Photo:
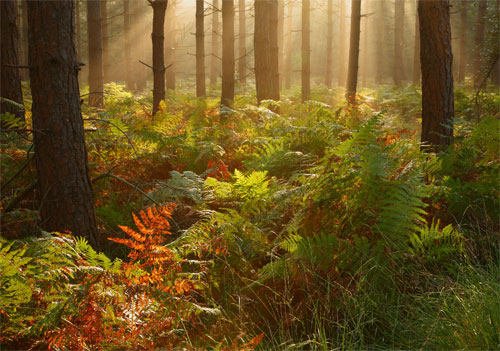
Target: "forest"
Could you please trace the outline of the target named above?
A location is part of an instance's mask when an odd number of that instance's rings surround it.
[[[103,350],[499,350],[500,341],[500,0],[0,0],[0,350],[98,351]]]

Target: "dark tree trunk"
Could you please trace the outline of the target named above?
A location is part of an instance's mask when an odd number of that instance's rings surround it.
[[[290,89],[291,87],[292,70],[291,66],[292,46],[292,40],[293,18],[293,2],[288,2],[288,11],[287,28],[285,37],[286,43],[285,45],[286,47],[284,67],[284,79],[285,83],[284,84],[286,89]]]
[[[76,20],[76,27],[75,34],[76,42],[77,58],[80,63],[82,60],[82,55],[81,57],[82,52],[81,39],[81,32],[80,5],[80,1],[76,0],[75,4],[76,8],[75,14]]]
[[[28,25],[27,4],[27,0],[21,0],[22,16],[21,37],[22,39],[20,44],[20,48],[22,48],[22,54],[20,57],[20,63],[23,65],[28,65],[29,61],[28,36]],[[21,79],[26,81],[29,80],[29,70],[24,70],[20,72],[21,76]]]
[[[327,36],[326,41],[327,39],[326,52],[326,67],[325,84],[328,88],[332,88],[333,53],[333,23],[334,25],[333,18],[333,0],[328,0],[327,19]]]
[[[413,85],[420,85],[420,34],[418,14],[418,0],[415,0],[415,28],[414,39],[415,37],[414,46],[413,69]]]
[[[377,1],[376,20],[376,26],[375,33],[376,37],[375,39],[376,43],[375,56],[376,65],[375,76],[375,84],[383,84],[383,69],[385,60],[384,59],[384,43],[383,36],[385,19],[384,12],[384,1]],[[420,65],[419,67],[418,67],[420,72]]]
[[[204,17],[204,0],[196,0],[196,85],[197,97],[206,97],[205,76],[205,50]]]
[[[124,0],[124,20],[123,24],[124,28],[123,27],[124,50],[124,57],[125,77],[126,83],[129,90],[134,90],[133,84],[131,68],[131,50],[130,31],[131,23],[130,4],[130,0]]]
[[[395,4],[394,41],[394,71],[393,73],[394,83],[396,86],[400,86],[403,79],[404,79],[403,56],[402,52],[403,50],[404,19],[404,0],[395,0]]]
[[[246,84],[247,69],[246,68],[247,62],[246,57],[247,53],[246,48],[246,17],[245,0],[238,0],[239,12],[239,52],[238,71],[239,81],[241,86],[245,86]]]
[[[369,19],[368,15],[370,12],[368,8],[369,2],[368,0],[363,0],[363,9],[362,13],[364,17],[363,24],[363,29],[361,32],[362,46],[361,53],[362,57],[361,62],[361,86],[366,87],[367,82],[368,70],[368,62],[369,58],[368,53],[368,19]]]
[[[344,86],[346,79],[346,64],[345,60],[346,46],[346,7],[345,3],[347,0],[340,0],[340,22],[339,20],[340,27],[339,34],[340,32],[339,39],[338,66],[338,75],[337,73],[338,81],[338,86]]]
[[[458,83],[463,83],[465,79],[466,72],[467,56],[467,0],[461,0],[460,17],[461,19],[460,38],[459,66]]]
[[[0,94],[1,98],[7,99],[15,102],[19,104],[23,104],[23,100],[21,86],[21,78],[19,68],[14,67],[19,65],[19,36],[16,23],[17,15],[17,5],[15,0],[4,0],[0,2],[1,29],[0,46],[0,67],[1,77]],[[0,113],[10,113],[15,115],[24,121],[24,110],[19,107],[13,106],[10,102],[0,101]]]
[[[479,88],[482,80],[482,56],[485,29],[487,2],[486,0],[479,0],[478,3],[477,21],[476,28],[475,37],[474,58],[474,73],[473,78],[474,88]]]
[[[109,41],[108,19],[107,4],[107,0],[101,0],[101,18],[102,44],[103,76],[103,82],[109,82]]]
[[[360,36],[361,5],[361,0],[352,0],[351,13],[350,43],[349,51],[348,72],[346,87],[347,87],[346,96],[349,104],[356,104],[356,98],[358,74],[359,48]]]
[[[419,0],[419,21],[420,29],[422,84],[422,130],[421,141],[423,146],[429,146],[430,150],[437,150],[450,144],[453,136],[454,101],[453,86],[451,36],[449,5],[449,0]]]
[[[219,25],[219,0],[213,0],[212,27],[212,51],[210,69],[210,85],[212,86],[217,84],[217,79],[219,75],[220,60],[219,51],[219,38],[220,34]]]
[[[234,98],[235,74],[234,40],[234,0],[222,0],[222,4],[223,40],[222,72],[222,87],[221,104],[224,106],[232,106]]]
[[[167,91],[174,91],[176,82],[175,77],[175,48],[176,44],[175,17],[175,2],[171,1],[167,7],[166,20],[166,34],[165,47],[166,73],[166,83]]]
[[[74,1],[36,1],[28,1],[31,90],[33,99],[33,129],[44,132],[34,134],[35,156],[38,180],[39,195],[41,200],[40,213],[42,228],[49,231],[70,231],[75,235],[86,237],[93,247],[98,248],[98,240],[91,183],[89,177],[84,137],[83,121],[81,116],[79,90],[77,75],[78,71],[77,56],[73,39],[74,29]]]
[[[301,81],[302,87],[301,92],[302,102],[308,101],[310,98],[310,0],[302,0],[302,50],[301,48],[302,58]]]
[[[280,98],[279,89],[278,44],[277,29],[278,11],[277,0],[257,0],[255,3],[255,30],[254,34],[255,72],[257,99],[259,103],[263,100],[273,100],[278,101]]]
[[[100,0],[87,0],[87,29],[88,33],[89,77],[89,105],[93,107],[103,108],[103,72],[102,49],[101,16],[101,7]]]
[[[284,1],[277,0],[277,4],[278,8],[277,13],[277,35],[278,57],[278,64],[279,70],[278,68],[279,80],[279,90],[281,91],[283,84],[283,78],[284,56]]]
[[[151,35],[153,52],[152,58],[153,64],[153,117],[158,112],[161,101],[165,99],[165,72],[164,49],[164,35],[165,17],[168,0],[148,0],[153,9],[153,30]]]

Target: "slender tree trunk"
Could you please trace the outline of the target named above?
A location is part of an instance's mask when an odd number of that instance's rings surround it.
[[[80,62],[82,61],[82,57],[81,55],[82,51],[81,40],[81,20],[80,15],[81,17],[80,10],[80,1],[76,0],[75,6],[76,6],[75,16],[76,18],[76,28],[75,35],[76,39],[77,57],[78,61]]]
[[[326,67],[325,84],[328,88],[332,88],[333,54],[333,23],[334,25],[333,18],[333,0],[328,0],[327,19],[327,30],[326,63]]]
[[[422,130],[421,141],[423,145],[428,145],[432,151],[451,144],[453,136],[454,101],[453,86],[451,36],[449,5],[449,0],[419,0],[419,12],[422,82]]]
[[[277,0],[256,0],[255,5],[255,22],[254,41],[255,63],[255,73],[257,97],[259,103],[263,100],[273,100],[278,101],[280,98],[279,90],[278,35],[278,9]]]
[[[223,66],[222,73],[222,87],[221,104],[224,106],[232,106],[234,98],[235,76],[234,38],[234,0],[222,0],[223,43],[222,44],[223,48],[222,65]]]
[[[474,60],[474,73],[473,78],[474,88],[478,88],[481,83],[482,79],[482,62],[481,55],[483,50],[483,46],[485,29],[487,2],[486,0],[479,0],[478,2],[477,23],[475,35]]]
[[[220,62],[219,51],[219,38],[220,34],[219,25],[219,0],[213,0],[212,29],[212,50],[210,70],[210,85],[212,86],[217,84],[217,80],[219,73]]]
[[[467,0],[461,0],[460,17],[461,18],[460,39],[459,65],[458,83],[463,83],[465,79],[466,72],[467,56]]]
[[[107,4],[107,0],[101,0],[101,21],[102,29],[101,27],[102,35],[102,49],[103,71],[103,82],[109,82],[109,40],[108,21]]]
[[[175,14],[175,1],[171,1],[167,7],[166,22],[166,32],[167,32],[165,44],[166,45],[165,49],[166,71],[166,77],[167,91],[175,91],[175,58],[176,36],[176,32],[175,25],[176,21]]]
[[[148,0],[153,9],[153,30],[151,36],[152,40],[153,54],[153,115],[154,117],[159,110],[160,102],[165,99],[165,72],[164,49],[164,35],[165,17],[168,0]]]
[[[87,0],[88,47],[89,63],[89,106],[93,107],[102,108],[103,106],[103,72],[102,49],[101,18],[101,5],[100,0]]]
[[[15,0],[2,0],[0,4],[1,38],[0,41],[0,71],[1,75],[0,94],[1,98],[11,100],[19,104],[23,104],[23,100],[21,86],[21,78],[19,70],[16,66],[20,65],[19,58],[19,35],[16,23],[17,15],[17,5]],[[24,121],[24,110],[9,103],[10,102],[0,101],[0,113],[10,113],[15,115]]]
[[[126,83],[129,90],[133,89],[133,81],[131,75],[132,74],[131,69],[131,53],[130,30],[131,25],[130,4],[130,0],[124,0],[124,21],[123,25],[124,25],[123,31],[124,35],[124,55],[125,77]]]
[[[21,0],[22,16],[21,38],[22,38],[20,45],[20,49],[22,46],[22,56],[20,56],[20,63],[23,65],[27,65],[29,64],[28,33],[28,25],[27,4],[27,0]],[[29,81],[29,70],[24,70],[20,72],[22,80]]]
[[[339,20],[340,28],[339,44],[338,63],[338,74],[337,74],[339,86],[343,86],[346,81],[346,64],[345,60],[346,46],[346,7],[345,2],[348,0],[340,0],[340,22]]]
[[[302,95],[302,101],[304,102],[310,99],[310,0],[302,0],[302,60],[301,81],[302,87],[301,91]]]
[[[496,62],[491,73],[491,83],[496,85],[498,87],[500,84],[500,58],[498,57],[499,51],[499,44],[497,41],[495,50],[492,54],[497,56]],[[495,18],[494,24],[497,37],[498,38],[500,22],[500,0],[496,0],[496,10],[494,20]]]
[[[370,11],[368,7],[369,3],[368,0],[364,0],[363,5],[363,14],[364,18],[363,23],[363,29],[361,32],[362,45],[361,53],[362,57],[361,64],[361,72],[362,70],[361,79],[361,85],[365,88],[367,83],[368,69],[368,63],[369,59],[368,50],[368,15]]]
[[[277,4],[278,8],[277,13],[277,44],[279,52],[278,51],[279,81],[279,88],[281,92],[283,85],[283,79],[284,57],[284,9],[285,11],[284,4],[284,0],[277,0]]]
[[[285,88],[290,90],[291,86],[292,70],[291,66],[292,46],[292,40],[293,18],[293,2],[289,2],[288,7],[287,32],[286,30],[285,40],[286,42],[285,44],[286,48],[285,57],[285,61],[284,66],[285,64],[284,72]]]
[[[394,79],[394,83],[396,86],[400,86],[403,79],[404,79],[403,74],[404,71],[403,66],[403,59],[402,55],[403,47],[404,21],[404,0],[395,0],[395,19],[394,26],[395,24],[394,37],[394,71],[393,75]]]
[[[196,0],[196,83],[197,97],[206,97],[205,79],[205,48],[204,21],[204,0]]]
[[[375,33],[376,37],[375,62],[376,60],[375,83],[378,84],[383,84],[383,78],[384,56],[384,49],[383,32],[385,20],[384,15],[384,1],[377,1],[376,26]]]
[[[413,85],[420,85],[420,71],[421,73],[420,66],[420,31],[419,27],[418,8],[418,0],[415,0],[415,31],[414,35],[415,39],[414,43],[414,47],[413,70]]]
[[[346,86],[347,88],[346,97],[349,104],[356,104],[356,98],[358,74],[359,48],[360,36],[361,5],[361,0],[352,0],[351,14],[350,42],[348,68],[348,73]]]
[[[33,99],[32,112],[34,129],[44,133],[34,133],[35,158],[38,180],[39,195],[41,200],[40,213],[42,228],[49,231],[70,231],[75,235],[86,237],[94,248],[98,248],[98,240],[92,191],[87,162],[87,155],[85,147],[83,121],[81,116],[79,91],[77,75],[78,71],[77,56],[73,38],[74,22],[74,1],[58,1],[30,0],[28,3],[31,89]]]
[[[247,72],[246,67],[247,63],[246,58],[247,53],[246,48],[246,17],[245,4],[245,0],[238,0],[239,12],[239,59],[238,63],[239,79],[241,86],[246,86],[246,78]]]

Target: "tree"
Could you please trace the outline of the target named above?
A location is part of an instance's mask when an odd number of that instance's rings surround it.
[[[17,13],[16,0],[5,0],[0,2],[0,14],[1,18],[0,63],[1,81],[0,88],[1,98],[10,100],[23,105],[23,100],[21,86],[21,78],[18,66],[19,66],[19,36],[16,23]],[[24,121],[24,110],[19,108],[8,102],[2,100],[0,103],[0,113],[10,113],[15,115]]]
[[[356,99],[358,72],[359,51],[360,33],[361,9],[361,0],[352,0],[351,14],[350,42],[348,68],[348,73],[346,86],[347,88],[346,97],[350,105],[351,104],[355,104]]]
[[[102,49],[101,6],[100,0],[87,0],[87,24],[88,40],[89,72],[89,105],[92,107],[103,107],[103,72]]]
[[[176,25],[175,0],[174,1],[170,1],[167,7],[166,20],[166,32],[165,49],[166,71],[166,83],[167,91],[174,91],[175,89],[176,78],[175,73],[175,58],[176,36]]]
[[[234,42],[234,0],[222,0],[222,20],[223,24],[222,43],[223,48],[222,65],[223,66],[222,73],[222,87],[221,104],[224,106],[232,106],[234,98],[235,74]]]
[[[164,36],[165,16],[168,3],[168,0],[148,0],[153,9],[153,29],[151,34],[153,51],[152,57],[153,61],[152,70],[153,68],[153,116],[158,112],[161,101],[165,99],[165,71],[164,48]]]
[[[419,28],[418,9],[418,0],[415,0],[415,21],[414,46],[413,69],[413,74],[412,78],[413,82],[413,85],[420,85],[420,32]]]
[[[93,199],[85,146],[83,122],[81,113],[78,80],[78,64],[73,34],[75,1],[57,1],[29,0],[28,4],[31,90],[33,101],[32,109],[33,129],[44,132],[34,134],[35,158],[38,180],[41,224],[42,228],[51,231],[71,231],[74,235],[84,236],[95,249],[98,245],[98,241]]]
[[[79,62],[83,61],[82,60],[82,56],[81,33],[81,28],[80,7],[80,1],[76,0],[75,7],[76,28],[75,33],[76,42],[77,56]]]
[[[196,85],[197,97],[206,97],[205,78],[205,44],[204,37],[205,39],[204,30],[204,0],[196,0]]]
[[[247,76],[246,67],[246,54],[247,56],[246,47],[246,21],[245,0],[238,0],[239,24],[239,53],[238,70],[239,82],[242,86],[246,86],[246,74]]]
[[[333,58],[333,0],[328,0],[327,19],[327,36],[326,41],[327,39],[326,54],[326,65],[325,84],[328,88],[332,88],[332,80]]]
[[[301,81],[302,87],[301,92],[302,102],[306,101],[310,99],[310,0],[302,0],[302,51],[301,49],[302,57]]]
[[[450,25],[449,0],[419,0],[418,10],[419,14],[420,40],[421,54],[420,54],[422,78],[422,130],[421,139],[422,145],[430,150],[438,150],[449,145],[452,140],[453,132],[454,103],[452,65],[451,32]]]
[[[217,78],[219,74],[219,63],[220,57],[218,56],[219,52],[219,38],[220,34],[219,29],[219,0],[213,0],[212,17],[212,37],[211,35],[212,43],[212,49],[210,69],[210,85],[214,85],[217,84]]]
[[[473,80],[474,88],[479,88],[482,80],[482,61],[481,56],[483,48],[483,44],[485,35],[485,28],[487,4],[487,0],[478,0],[477,22],[476,27],[474,47],[474,62],[473,73],[474,71]]]
[[[289,1],[288,6],[288,11],[287,28],[285,38],[285,45],[286,49],[285,53],[284,66],[283,73],[284,71],[284,79],[285,83],[284,84],[286,89],[289,89],[291,86],[292,71],[291,67],[292,55],[292,41],[293,15],[293,9],[294,3]]]
[[[466,73],[467,44],[467,0],[461,0],[460,16],[461,20],[460,29],[460,42],[459,63],[459,67],[458,82],[461,83],[464,81]]]
[[[124,0],[124,17],[123,28],[124,50],[124,56],[125,76],[125,80],[128,88],[133,90],[133,84],[131,68],[131,48],[130,33],[131,21],[130,4],[130,0]]]
[[[393,73],[394,83],[396,86],[400,86],[401,82],[404,78],[403,57],[403,44],[404,22],[404,0],[395,0],[394,35],[394,71]]]
[[[278,7],[277,0],[256,0],[255,5],[255,19],[254,42],[255,64],[255,72],[257,99],[259,103],[263,100],[273,100],[277,101],[280,99],[279,80],[279,66],[278,57],[279,53],[278,42]]]
[[[102,53],[103,67],[103,81],[109,82],[109,41],[108,18],[108,13],[107,0],[101,0],[101,20],[102,42]]]
[[[348,0],[339,0],[340,4],[340,18],[339,22],[340,26],[339,33],[339,38],[340,44],[339,42],[338,65],[338,71],[337,75],[338,79],[338,83],[341,87],[345,84],[346,80],[346,67],[345,58],[346,46],[345,42],[346,32],[346,9],[345,2]]]
[[[375,79],[376,84],[383,84],[383,70],[385,61],[384,58],[384,52],[385,54],[383,37],[384,35],[384,26],[385,20],[384,16],[385,10],[385,1],[377,1],[376,17],[375,22],[376,22],[375,35],[376,36],[375,43],[375,58],[376,62]],[[420,72],[420,65],[418,68]]]
[[[285,8],[284,1],[277,0],[278,13],[277,16],[277,29],[278,63],[279,71],[278,69],[279,81],[279,88],[281,92],[283,85],[284,51],[284,28],[285,12],[284,14]]]

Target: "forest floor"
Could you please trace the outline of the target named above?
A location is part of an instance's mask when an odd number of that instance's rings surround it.
[[[256,104],[253,92],[237,95],[233,109],[219,110],[216,88],[206,100],[193,99],[191,86],[169,95],[157,116],[151,116],[152,95],[134,95],[115,83],[106,85],[105,109],[96,111],[83,104],[88,155],[100,233],[100,253],[93,250],[85,240],[66,233],[40,232],[35,191],[25,191],[36,179],[31,133],[3,132],[1,136],[2,232],[0,239],[0,349],[105,350],[179,349],[248,350],[461,349],[487,350],[500,348],[500,241],[499,218],[500,93],[494,89],[478,94],[464,86],[455,89],[455,136],[453,146],[438,154],[420,152],[421,94],[417,87],[363,89],[357,108],[347,107],[341,90],[314,87],[310,101],[302,105],[298,87],[283,94],[279,114]],[[8,123],[17,128],[30,128],[10,117]]]

